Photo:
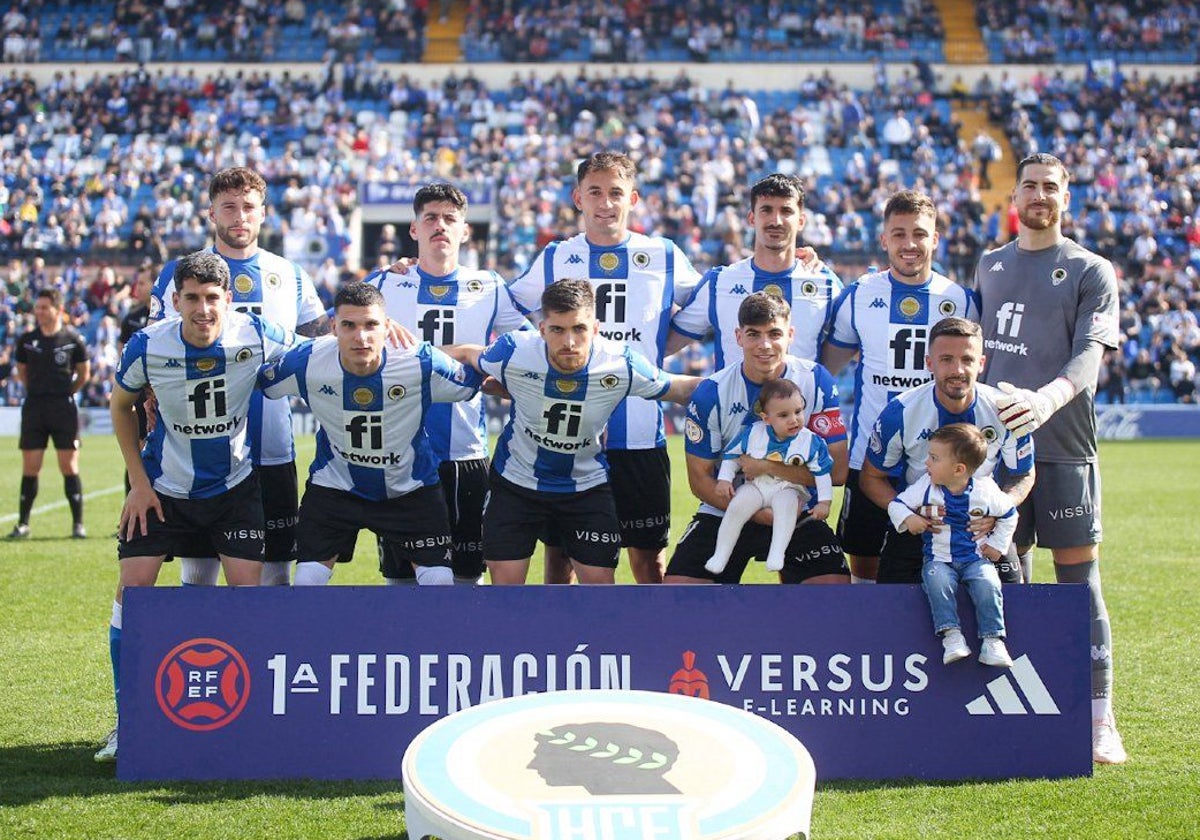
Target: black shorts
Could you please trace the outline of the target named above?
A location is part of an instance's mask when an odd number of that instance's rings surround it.
[[[22,408],[19,448],[25,451],[46,449],[48,441],[52,439],[56,450],[79,450],[79,424],[78,409],[72,397],[62,396],[58,397],[28,397]]]
[[[915,535],[906,531],[902,533],[891,529],[887,535],[883,549],[879,557],[879,566],[876,580],[878,584],[900,583],[905,584],[922,584],[922,569],[924,561],[922,535]],[[1021,571],[1014,546],[1010,546],[1009,550],[1004,559],[995,564],[1002,584],[1022,583]]]
[[[568,556],[584,565],[616,569],[620,546],[620,536],[612,493],[608,483],[577,493],[555,493],[535,491],[513,484],[492,471],[490,478],[490,492],[483,518],[484,556],[489,561],[525,560],[532,555],[539,537],[551,522],[556,524],[555,530],[561,538],[561,545]]]
[[[299,559],[297,548],[297,532],[299,497],[296,463],[292,462],[285,464],[259,466],[255,468],[261,485],[262,503],[266,527],[265,558],[268,562],[289,562]]]
[[[879,556],[891,524],[887,513],[872,502],[859,488],[860,470],[850,469],[845,483],[843,500],[837,527],[837,534],[846,553],[853,556],[870,557]]]
[[[459,461],[443,461],[438,468],[449,516],[453,551],[451,565],[456,578],[477,579],[485,572],[482,543],[482,514],[488,491],[488,463],[486,459],[468,459]],[[397,579],[416,579],[411,563],[387,555],[393,550],[391,542],[379,539],[380,569],[386,577]]]
[[[772,535],[772,527],[749,521],[743,528],[725,570],[715,576],[704,567],[715,551],[721,517],[707,513],[697,513],[684,531],[669,562],[666,574],[713,580],[718,583],[739,583],[750,558],[766,560]],[[816,576],[833,574],[849,576],[849,572],[840,543],[831,528],[823,521],[806,517],[800,520],[788,545],[781,577],[783,583],[800,583]]]
[[[623,547],[656,550],[664,549],[669,543],[671,506],[671,467],[667,448],[629,450],[608,450],[605,455],[609,465],[609,480],[616,508]]]
[[[146,536],[137,534],[128,541],[118,537],[118,558],[168,556],[210,556],[214,553],[244,560],[262,561],[264,554],[264,523],[257,477],[252,474],[245,481],[215,497],[203,499],[179,499],[158,493],[164,516],[162,523],[151,511]]]
[[[445,503],[439,486],[422,487],[400,497],[378,501],[364,499],[349,492],[316,485],[308,482],[300,509],[300,520],[297,532],[301,561],[325,561],[333,557],[339,562],[348,562],[352,559],[358,534],[364,527],[391,544],[389,554],[399,563],[427,566],[449,566],[451,541]],[[391,576],[381,567],[384,576]]]

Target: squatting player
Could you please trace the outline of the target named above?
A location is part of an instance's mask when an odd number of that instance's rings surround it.
[[[173,308],[180,315],[160,321],[134,335],[124,349],[110,404],[113,427],[132,487],[121,511],[118,542],[119,580],[112,612],[110,642],[115,690],[119,695],[123,590],[130,586],[153,586],[166,556],[191,554],[199,545],[215,547],[230,585],[258,585],[261,575],[265,530],[259,483],[252,467],[248,441],[251,398],[261,365],[281,357],[295,342],[295,336],[255,316],[230,311],[230,277],[227,263],[217,254],[203,251],[188,255],[176,263]],[[146,386],[154,389],[157,399],[154,428],[140,453],[134,403]],[[117,753],[117,732],[115,728],[95,760],[114,761]]]
[[[266,182],[258,173],[244,166],[219,170],[209,183],[210,206],[208,214],[214,230],[214,252],[226,261],[231,275],[232,308],[236,311],[258,315],[268,321],[310,337],[327,331],[327,318],[310,276],[294,262],[259,247],[259,233],[265,217]],[[286,586],[295,552],[298,488],[290,408],[287,400],[265,401],[260,393],[254,393],[250,412],[249,439],[253,461],[262,486],[267,535],[262,584]],[[181,578],[185,584],[212,585],[217,581],[218,563],[209,553],[181,557]],[[174,261],[167,263],[156,282],[151,303],[152,321],[174,312],[169,292],[175,268]]]
[[[339,290],[335,299],[334,334],[305,343],[262,371],[258,383],[271,400],[296,395],[307,403],[320,424],[316,451],[300,510],[296,585],[328,584],[336,561],[351,561],[358,532],[365,526],[377,535],[395,561],[409,565],[419,584],[451,584],[451,533],[446,501],[439,486],[438,461],[425,430],[433,404],[474,399],[481,377],[427,343],[403,350],[385,347],[389,327],[382,294],[372,284],[352,283]]]
[[[502,279],[493,271],[465,269],[459,265],[459,250],[472,234],[466,219],[468,200],[461,190],[443,182],[419,188],[413,200],[414,219],[409,232],[418,245],[417,266],[382,272],[366,279],[383,294],[387,316],[432,345],[471,344],[485,345],[501,333],[530,327],[523,314],[516,308]],[[488,442],[483,398],[478,395],[469,400],[429,405],[424,423],[435,457],[450,516],[455,582],[475,584],[485,572],[482,545],[482,514],[488,488]],[[389,541],[380,545],[380,569],[387,580],[398,582],[412,578],[411,565],[394,557]]]
[[[545,289],[538,304],[543,317],[537,331],[508,332],[487,348],[458,347],[461,358],[499,381],[512,397],[511,414],[498,442],[492,462],[491,491],[483,522],[484,551],[493,584],[520,584],[526,581],[530,556],[547,525],[556,522],[575,575],[581,583],[613,583],[621,539],[607,465],[600,438],[617,408],[631,397],[685,403],[700,379],[666,374],[633,348],[600,337],[592,287],[586,279],[559,280]]]
[[[671,312],[689,298],[700,278],[680,249],[670,240],[629,231],[629,213],[639,200],[634,163],[624,154],[601,151],[579,164],[573,199],[582,216],[584,231],[568,240],[549,244],[535,259],[530,268],[509,287],[521,311],[536,318],[542,292],[557,279],[586,278],[594,288],[596,317],[602,336],[634,348],[654,364],[661,365],[666,354]],[[622,544],[627,550],[635,580],[640,583],[661,583],[670,528],[670,469],[661,408],[655,401],[628,400],[615,409],[606,433],[605,446],[621,529]],[[569,572],[548,548],[547,581],[566,582]]]
[[[1015,241],[982,256],[974,278],[981,306],[985,348],[990,358],[983,378],[1008,393],[1001,415],[1015,431],[1034,434],[1038,480],[1019,511],[1020,519],[1015,539],[1019,551],[1028,559],[1035,542],[1051,551],[1057,582],[1086,584],[1090,594],[1094,761],[1121,764],[1127,757],[1112,714],[1112,641],[1108,614],[1101,589],[1098,546],[1102,539],[1100,478],[1098,468],[1094,398],[1103,352],[1119,344],[1117,280],[1111,263],[1063,236],[1061,222],[1070,200],[1069,175],[1061,161],[1049,154],[1035,154],[1019,162],[1012,199],[1019,218],[1018,236]]]
[[[906,189],[893,195],[885,206],[880,242],[888,258],[888,270],[866,274],[846,288],[834,306],[829,335],[823,348],[822,361],[835,374],[855,355],[860,355],[854,381],[854,408],[850,432],[850,467],[837,530],[848,556],[855,583],[868,583],[875,580],[882,543],[891,526],[887,514],[860,491],[860,476],[871,428],[887,401],[907,389],[930,380],[926,364],[929,330],[939,319],[952,316],[978,318],[971,292],[932,270],[932,264],[938,241],[936,206],[927,195]]]

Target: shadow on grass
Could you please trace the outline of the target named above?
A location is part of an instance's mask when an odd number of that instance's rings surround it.
[[[301,799],[331,799],[360,796],[392,795],[395,803],[380,803],[377,807],[402,810],[402,793],[399,781],[330,781],[316,780],[183,782],[179,781],[140,782],[120,782],[115,777],[115,765],[94,763],[93,754],[100,744],[89,742],[65,742],[61,743],[11,746],[0,748],[0,777],[6,781],[0,787],[0,807],[19,807],[54,798],[81,798],[143,792],[148,800],[164,804],[210,804],[267,796]]]

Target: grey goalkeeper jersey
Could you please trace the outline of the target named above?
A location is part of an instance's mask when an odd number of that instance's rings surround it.
[[[1041,251],[1023,251],[1013,242],[983,255],[975,274],[987,361],[982,380],[992,386],[1004,380],[1022,388],[1036,389],[1056,378],[1074,355],[1083,351],[1090,340],[1112,349],[1118,345],[1118,289],[1113,264],[1069,239]],[[1097,451],[1094,401],[1096,382],[1093,378],[1080,393],[1034,433],[1036,461],[1067,463],[1094,462]]]

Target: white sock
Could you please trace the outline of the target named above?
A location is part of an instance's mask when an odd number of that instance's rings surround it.
[[[217,586],[220,570],[220,561],[216,558],[179,557],[181,582],[185,585],[200,586]]]
[[[119,630],[122,629],[123,609],[123,605],[119,602],[114,601],[112,607],[110,626]]]
[[[269,561],[262,564],[262,571],[260,585],[265,586],[289,586],[291,567],[291,561]]]
[[[876,584],[876,579],[865,578],[859,577],[851,574],[851,584]]]
[[[333,574],[333,570],[319,562],[301,562],[297,564],[294,583],[295,586],[319,586],[328,584]],[[283,565],[281,564],[269,564],[273,565]]]
[[[1091,702],[1093,720],[1097,721],[1109,719],[1112,714],[1112,700],[1110,696],[1103,698],[1094,698]]]
[[[449,567],[441,566],[427,567],[426,566],[414,566],[417,583],[422,586],[433,585],[452,585],[454,581],[451,569]]]

